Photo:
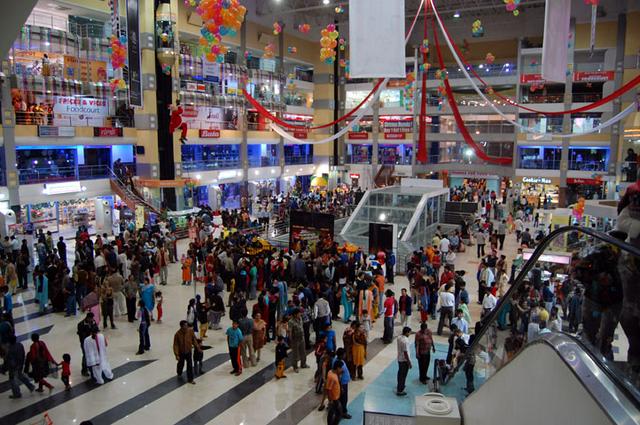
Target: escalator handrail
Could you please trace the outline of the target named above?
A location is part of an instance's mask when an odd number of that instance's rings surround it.
[[[130,196],[133,200],[138,202],[145,206],[154,212],[159,213],[158,209],[141,197],[127,187],[126,183],[122,181],[118,175],[116,174],[114,170],[108,167],[109,171],[111,174],[111,178]]]
[[[576,231],[588,235],[601,241],[615,246],[640,258],[640,249],[633,246],[610,235],[588,228],[580,226],[564,226],[553,231],[541,241],[535,249],[528,261],[523,266],[514,282],[503,297],[500,300],[498,306],[491,311],[482,321],[483,325],[476,334],[469,349],[474,352],[481,343],[482,339],[489,328],[489,324],[496,322],[505,303],[513,298],[523,284],[528,275],[552,241],[560,235],[567,233]],[[635,401],[636,405],[640,406],[640,398],[638,393],[630,383],[621,377],[610,368],[604,358],[596,358],[594,350],[588,349],[594,359],[614,382],[624,389],[628,396]],[[460,366],[459,364],[450,376],[454,376]]]

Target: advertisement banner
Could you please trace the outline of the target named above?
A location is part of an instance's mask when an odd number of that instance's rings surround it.
[[[384,133],[413,133],[413,120],[408,120],[404,121],[382,121],[382,128]]]
[[[144,227],[145,223],[145,210],[144,206],[140,205],[136,205],[135,210],[135,215],[136,229],[140,229]]]
[[[204,81],[215,82],[219,81],[220,68],[220,64],[216,62],[210,62],[203,58],[203,71]]]
[[[109,113],[108,102],[104,99],[69,96],[57,96],[53,98],[53,103],[54,126],[89,126],[100,127],[105,125],[105,120]]]
[[[523,84],[528,84],[537,85],[544,84],[545,80],[543,79],[541,74],[522,74],[520,77],[520,83]]]
[[[191,129],[216,129],[220,130],[224,128],[224,122],[225,120],[223,108],[215,107],[204,107],[186,106],[183,108],[182,121]]]
[[[348,139],[351,140],[367,140],[368,138],[368,133],[366,132],[348,132]]]
[[[301,211],[291,211],[290,218],[290,233],[289,245],[290,249],[296,252],[303,252],[305,248],[309,248],[311,252],[320,253],[331,250],[333,244],[334,234],[334,224],[335,216],[331,214],[317,213]]]
[[[615,79],[615,75],[614,71],[577,71],[574,73],[573,80],[575,82],[600,82],[611,81]]]
[[[74,56],[68,55],[64,55],[63,60],[63,64],[64,68],[63,75],[65,79],[72,79],[76,80],[80,79],[80,64],[78,58]]]
[[[126,0],[127,18],[127,36],[129,91],[129,101],[131,106],[143,107],[143,98],[141,80],[141,49],[139,37],[139,0]]]

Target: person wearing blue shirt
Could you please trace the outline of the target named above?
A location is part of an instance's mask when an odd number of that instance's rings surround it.
[[[239,349],[240,343],[243,339],[243,335],[240,329],[237,321],[233,321],[232,326],[228,328],[226,332],[229,352],[233,368],[231,373],[237,376],[242,373],[242,362],[240,356],[240,351]]]
[[[451,325],[456,325],[457,329],[461,329],[463,334],[469,334],[469,326],[467,322],[463,317],[464,313],[462,309],[457,309],[456,312],[456,316],[455,318],[451,320]]]
[[[348,385],[351,380],[349,370],[344,359],[345,351],[342,347],[337,349],[336,355],[332,361],[331,365],[332,369],[336,361],[342,361],[342,373],[340,377],[340,400],[342,407],[342,418],[351,420],[352,416],[348,414],[347,408],[348,400]]]
[[[12,318],[12,311],[13,307],[12,296],[9,290],[8,286],[4,286],[1,288],[2,294],[2,309],[1,311],[5,313],[10,317]]]

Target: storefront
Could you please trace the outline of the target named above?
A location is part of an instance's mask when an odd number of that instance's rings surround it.
[[[558,206],[559,194],[559,187],[560,179],[557,177],[538,177],[520,176],[514,181],[516,190],[519,190],[520,197],[525,196],[527,200],[528,204],[543,208],[550,208]]]
[[[579,198],[592,199],[604,199],[606,196],[606,184],[599,175],[597,178],[567,178],[567,203],[572,204],[577,202]]]
[[[479,173],[472,173],[452,172],[449,176],[449,187],[457,187],[466,186],[474,189],[494,191],[497,193],[501,193],[501,179],[499,176]]]

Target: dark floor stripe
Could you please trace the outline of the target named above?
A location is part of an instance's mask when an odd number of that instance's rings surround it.
[[[91,419],[91,421],[94,425],[107,424],[112,424],[133,413],[156,400],[168,394],[186,383],[185,379],[179,379],[174,376],[152,387],[122,403],[110,409]],[[212,370],[229,360],[229,355],[221,353],[208,359],[203,362],[203,368],[205,372]]]
[[[20,323],[50,314],[52,311],[51,309],[47,309],[46,312],[42,313],[38,312],[31,313],[17,318],[14,318],[14,323]]]
[[[54,326],[55,325],[50,325],[42,328],[34,329],[31,331],[24,334],[18,335],[16,336],[18,342],[23,342],[29,340],[30,340],[31,334],[36,333],[37,333],[41,336],[49,333]]]
[[[17,308],[28,305],[33,304],[37,303],[36,302],[35,298],[34,298],[27,300],[22,303],[18,302],[13,304],[13,308]]]
[[[0,418],[0,424],[17,424],[39,415],[71,400],[87,393],[101,386],[92,380],[87,380],[77,385],[74,385],[70,391],[62,391],[37,402],[27,406],[10,414]],[[145,366],[156,360],[143,360],[141,361],[132,361],[113,369],[114,380],[120,378]],[[24,386],[22,389],[24,394]]]
[[[315,387],[305,394],[271,421],[268,425],[285,425],[296,424],[300,422],[314,410],[318,407],[321,396],[315,393]],[[379,339],[377,339],[368,344],[367,349],[367,363],[375,357],[386,345]],[[365,369],[363,374],[367,375],[367,370]]]
[[[175,425],[202,425],[208,423],[218,416],[274,378],[275,363],[271,363],[242,382],[238,384],[210,402],[200,408],[188,416],[177,422]],[[287,368],[291,365],[287,361]],[[311,352],[312,351],[307,351],[307,355]]]

